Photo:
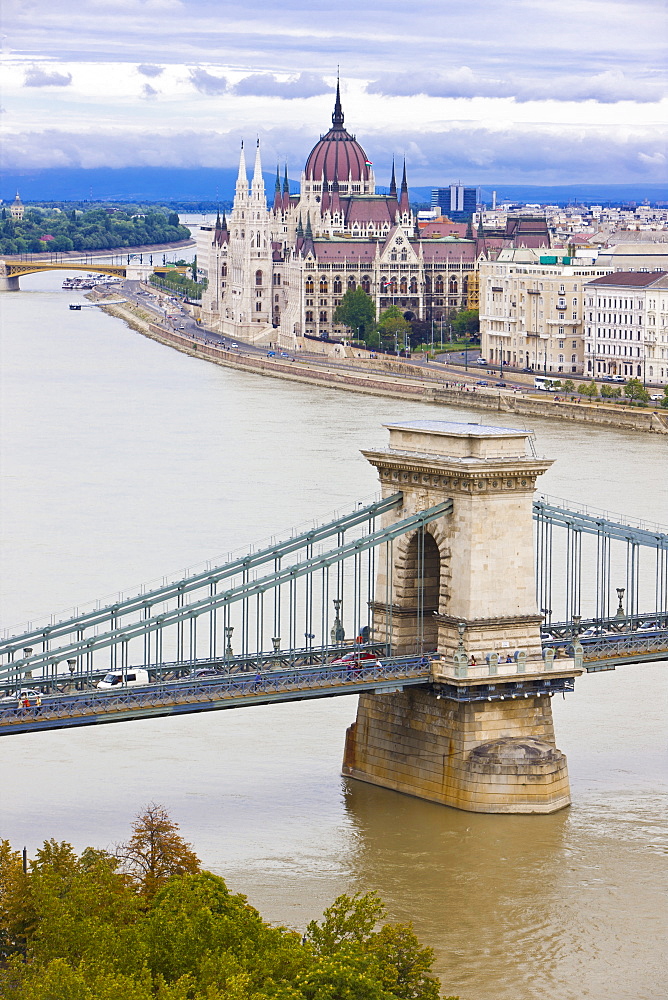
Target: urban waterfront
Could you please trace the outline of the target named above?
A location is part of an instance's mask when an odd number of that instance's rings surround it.
[[[377,889],[394,919],[412,920],[420,937],[435,948],[445,990],[468,1000],[552,997],[663,997],[666,968],[657,943],[665,927],[666,777],[666,668],[659,664],[581,678],[573,695],[554,704],[558,746],[568,754],[574,806],[550,817],[468,815],[339,778],[344,730],[354,717],[353,698],[17,738],[2,742],[5,783],[0,834],[33,851],[46,836],[105,847],[125,837],[132,816],[150,799],[164,803],[209,868],[223,875],[268,917],[301,928],[341,891]],[[170,574],[351,504],[377,491],[373,473],[358,449],[385,443],[384,421],[420,417],[477,421],[478,414],[360,396],[244,375],[189,358],[149,341],[94,309],[71,314],[57,274],[22,279],[22,293],[3,296],[2,626],[7,626]],[[535,425],[537,451],[557,460],[542,482],[546,492],[665,524],[668,511],[665,440],[540,422]]]

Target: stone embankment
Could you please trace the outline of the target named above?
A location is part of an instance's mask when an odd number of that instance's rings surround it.
[[[320,384],[378,396],[419,400],[428,403],[479,409],[497,413],[510,413],[525,417],[557,419],[606,428],[668,434],[668,411],[629,408],[558,398],[538,399],[524,394],[482,387],[454,380],[444,380],[442,370],[386,361],[382,371],[369,371],[367,360],[348,359],[346,367],[327,359],[291,360],[246,354],[225,348],[219,344],[163,327],[145,308],[128,304],[123,306],[102,306],[108,313],[123,319],[135,330],[157,341],[189,355],[242,371],[311,384]],[[104,296],[96,292],[92,297],[99,302]]]

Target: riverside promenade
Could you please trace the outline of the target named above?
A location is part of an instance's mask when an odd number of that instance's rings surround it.
[[[416,366],[394,362],[386,363],[389,371],[368,370],[368,359],[347,358],[344,363],[320,356],[285,358],[243,352],[244,344],[232,350],[216,341],[208,340],[203,329],[196,334],[172,329],[157,321],[144,305],[103,305],[100,292],[92,296],[108,313],[124,320],[137,332],[182,352],[223,366],[261,375],[312,384],[316,384],[379,396],[419,400],[428,403],[479,409],[490,412],[515,414],[519,416],[555,419],[598,427],[668,435],[668,411],[644,409],[570,400],[564,397],[543,399],[521,393],[476,385],[473,375],[469,382],[459,375],[443,378],[444,371],[433,366]]]

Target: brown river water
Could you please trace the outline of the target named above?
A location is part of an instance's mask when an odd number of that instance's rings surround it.
[[[125,838],[133,816],[150,800],[164,804],[204,861],[271,919],[301,929],[341,892],[377,890],[394,920],[412,921],[420,938],[434,948],[445,992],[470,1000],[658,1000],[668,993],[666,957],[668,809],[667,741],[668,664],[656,663],[582,677],[574,693],[553,702],[558,745],[568,756],[574,805],[555,815],[510,817],[467,814],[340,778],[343,736],[356,711],[353,697],[9,738],[0,741],[0,835],[32,851],[46,838],[66,839],[76,847],[109,846]],[[95,309],[67,310],[76,293],[60,291],[61,275],[22,277],[22,292],[1,295],[1,557],[0,626],[7,627],[168,576],[335,510],[376,493],[375,474],[358,449],[386,444],[384,422],[399,419],[485,420],[477,412],[380,399],[234,372],[188,357],[146,339]],[[556,459],[541,485],[550,494],[666,524],[668,520],[668,440],[539,421],[533,424],[538,452]]]

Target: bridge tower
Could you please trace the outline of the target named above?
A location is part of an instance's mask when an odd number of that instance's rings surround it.
[[[356,721],[347,732],[343,774],[454,807],[480,812],[551,813],[571,803],[566,760],[555,744],[550,698],[544,684],[551,678],[577,675],[574,661],[543,657],[540,634],[542,618],[536,606],[532,503],[536,480],[553,462],[525,454],[530,432],[519,429],[424,420],[389,425],[389,448],[362,453],[378,469],[384,497],[401,489],[404,506],[385,515],[386,524],[452,498],[452,512],[381,552],[374,605],[374,638],[390,642],[395,655],[433,652],[433,685],[387,694],[361,694]]]

